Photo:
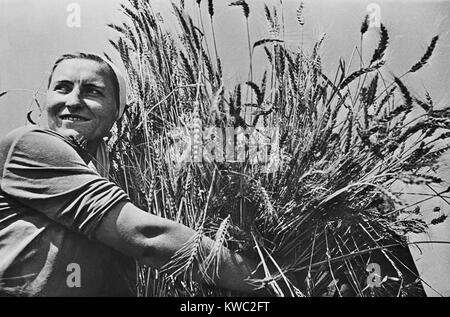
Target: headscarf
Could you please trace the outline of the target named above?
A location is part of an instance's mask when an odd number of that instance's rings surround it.
[[[107,147],[106,139],[103,139],[98,146],[95,159],[92,162],[96,170],[102,177],[109,178],[110,163],[109,154]],[[121,118],[125,110],[127,101],[127,91],[126,82],[124,77],[120,70],[111,62],[105,58],[99,56],[104,62],[108,64],[113,71],[117,79],[119,91],[118,93],[119,99],[119,105],[117,120]]]
[[[104,62],[108,64],[113,71],[116,77],[118,82],[119,92],[119,108],[118,117],[115,119],[117,120],[121,118],[125,110],[127,101],[127,91],[126,82],[124,77],[119,69],[111,62],[105,58],[99,56]]]

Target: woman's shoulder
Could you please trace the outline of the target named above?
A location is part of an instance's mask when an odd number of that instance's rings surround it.
[[[73,147],[70,140],[51,130],[35,126],[24,126],[13,130],[10,132],[0,140],[0,160],[5,158],[12,149],[20,149],[20,151],[28,156],[44,152],[54,153],[57,152],[68,152],[67,150]]]
[[[3,148],[5,146],[9,147],[13,144],[19,140],[24,139],[30,139],[33,141],[30,145],[41,143],[40,141],[44,141],[48,139],[56,141],[57,140],[64,140],[65,138],[61,135],[51,130],[43,128],[36,126],[24,126],[15,129],[11,131],[2,138],[1,138],[0,142]]]

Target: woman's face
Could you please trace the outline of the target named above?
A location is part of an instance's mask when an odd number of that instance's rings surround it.
[[[111,128],[115,120],[118,110],[115,96],[113,80],[109,68],[95,61],[84,59],[70,59],[61,61],[54,71],[47,94],[47,115],[49,128],[65,136],[83,137],[89,142],[98,142],[106,135]]]

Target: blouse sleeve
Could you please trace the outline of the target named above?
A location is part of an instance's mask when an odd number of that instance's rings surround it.
[[[10,133],[0,144],[0,189],[11,198],[61,224],[66,227],[83,234],[92,239],[96,229],[104,215],[118,202],[130,200],[125,192],[113,183],[100,176],[94,171],[90,169],[70,143],[52,131],[34,128],[21,128]]]

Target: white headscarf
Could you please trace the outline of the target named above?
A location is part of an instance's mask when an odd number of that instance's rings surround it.
[[[126,81],[123,75],[119,69],[111,62],[105,58],[101,57],[111,68],[114,72],[118,81],[119,93],[119,108],[118,117],[115,119],[117,120],[121,118],[125,110],[127,101],[127,92]]]
[[[109,154],[107,148],[106,140],[102,140],[99,145],[97,149],[95,160],[92,161],[93,165],[98,173],[103,177],[109,178],[110,163]],[[105,58],[98,56],[106,63],[107,63],[114,72],[116,76],[118,83],[119,93],[118,91],[119,101],[119,106],[117,120],[121,118],[125,110],[127,101],[127,92],[126,81],[123,75],[117,67],[111,62]]]

